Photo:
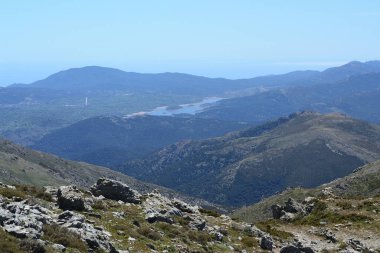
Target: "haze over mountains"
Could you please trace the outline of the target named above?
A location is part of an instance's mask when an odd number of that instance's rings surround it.
[[[145,195],[138,202],[149,209],[143,210],[138,206],[97,198],[89,202],[93,208],[83,213],[111,231],[112,237],[123,243],[122,247],[134,252],[129,238],[137,239],[141,249],[161,247],[150,233],[160,232],[160,238],[181,239],[185,244],[188,237],[214,249],[234,238],[234,245],[245,245],[239,249],[271,250],[274,243],[285,250],[295,239],[310,243],[311,252],[327,248],[333,250],[340,249],[352,231],[340,231],[342,223],[355,227],[355,237],[372,247],[377,247],[378,221],[380,138],[380,63],[375,61],[365,63],[355,62],[322,71],[298,71],[287,74],[240,80],[215,79],[175,73],[153,74],[128,73],[120,70],[98,67],[88,67],[63,71],[29,85],[14,85],[0,90],[0,134],[14,141],[48,153],[33,150],[5,140],[0,140],[0,181],[13,184],[25,184],[37,186],[75,184],[82,190],[69,190],[70,204],[94,198],[85,190],[101,176],[122,181],[143,193],[156,189],[167,196],[176,197],[215,210],[224,211],[238,208],[232,215],[243,223],[235,221],[214,211],[203,209],[196,220],[184,217],[182,212],[194,212],[187,204],[178,205],[178,200],[168,201],[156,192]],[[32,195],[44,196],[49,193],[40,188],[0,184],[0,193],[9,196],[4,200],[29,208],[29,200],[18,203],[16,193],[37,200]],[[334,228],[341,243],[339,247],[331,241],[328,245],[323,239],[328,228]],[[269,220],[272,216],[271,205],[278,205],[286,221]],[[178,227],[182,227],[186,236],[172,232]],[[3,212],[13,211],[7,205],[1,204]],[[255,222],[264,232],[244,222]],[[317,226],[322,232],[311,231],[309,226]],[[195,223],[196,227],[189,232],[186,226]],[[236,251],[234,247],[225,247],[225,252]],[[117,224],[108,222],[110,218],[118,220]],[[120,226],[126,219],[130,222],[125,226]],[[212,228],[210,221],[219,223]],[[294,247],[305,250],[297,243]],[[345,245],[352,245],[351,238]],[[305,197],[313,197],[310,203]],[[261,239],[257,245],[257,234]],[[50,203],[49,208],[57,209]],[[286,201],[285,207],[279,205]]]
[[[252,203],[288,186],[301,185],[311,187],[345,175],[358,166],[378,158],[378,127],[342,116],[335,115],[323,116],[315,113],[291,114],[298,111],[309,110],[323,113],[338,112],[371,122],[380,122],[380,96],[380,61],[353,62],[323,71],[297,71],[286,74],[235,80],[202,77],[178,73],[142,74],[95,66],[65,70],[28,85],[19,84],[0,89],[0,110],[2,114],[0,132],[7,139],[67,158],[112,167],[147,181],[153,182],[222,204],[235,206]],[[139,116],[124,118],[128,115],[164,106],[175,108],[182,104],[200,101],[208,96],[220,96],[226,99],[207,105],[196,115],[152,116]],[[267,170],[264,179],[255,177],[262,169]],[[310,180],[310,169],[316,173]],[[241,131],[214,138],[236,130]],[[202,188],[211,183],[212,187],[208,189]],[[294,116],[276,120],[290,114]],[[310,129],[310,122],[317,125]],[[328,168],[328,174],[320,168]],[[241,130],[255,125],[258,127]],[[274,122],[265,124],[269,119]],[[296,135],[294,129],[300,130]]]
[[[334,83],[321,83],[306,87],[292,87],[281,89],[274,89],[249,96],[243,96],[217,102],[215,105],[198,114],[199,117],[220,119],[236,121],[245,121],[255,123],[262,123],[270,119],[276,118],[296,111],[305,110],[310,110],[322,112],[342,112],[357,118],[379,123],[380,121],[380,115],[377,109],[380,107],[380,73],[372,73],[349,77],[347,80]]]
[[[228,98],[196,116],[203,118],[210,118],[234,121],[244,121],[259,124],[300,110],[314,110],[324,112],[339,111],[355,117],[379,123],[379,116],[376,110],[379,101],[378,78],[375,74],[380,72],[380,61],[364,62],[355,62],[322,71],[297,71],[282,75],[265,76],[248,79],[232,80],[220,78],[209,78],[177,73],[149,74],[130,73],[115,69],[100,67],[88,67],[65,70],[28,85],[21,84],[0,88],[0,112],[3,116],[0,120],[0,135],[23,145],[32,145],[47,133],[87,118],[99,116],[123,116],[142,111],[148,111],[160,106],[173,106],[200,101],[207,96],[219,96]],[[359,91],[346,88],[344,84],[351,82],[350,87],[360,87]],[[371,82],[371,88],[367,87],[367,79]],[[88,96],[88,106],[84,103]],[[309,97],[303,96],[310,93]]]

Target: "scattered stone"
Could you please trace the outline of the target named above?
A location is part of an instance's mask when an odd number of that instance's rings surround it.
[[[99,196],[101,195],[105,197],[106,198],[118,201],[120,200],[128,203],[132,203],[137,204],[141,203],[141,195],[136,191],[130,188],[129,186],[118,181],[104,178],[102,178],[98,180],[96,184],[91,187],[91,191],[95,196]]]
[[[154,250],[155,250],[155,246],[153,244],[149,243],[147,243],[146,246],[151,249]]]
[[[145,218],[149,223],[160,222],[164,222],[169,224],[173,224],[174,222],[174,221],[171,217],[166,214],[162,214],[157,212],[153,212],[147,213]]]
[[[314,253],[314,250],[309,247],[298,247],[293,245],[289,245],[282,248],[281,247],[280,253]]]
[[[202,219],[198,218],[196,219],[194,219],[189,222],[189,224],[190,228],[195,229],[201,231],[206,227],[206,221]]]
[[[265,250],[272,250],[273,248],[273,239],[269,236],[267,235],[262,237],[260,243],[260,247]]]
[[[362,242],[356,239],[351,238],[349,239],[348,239],[346,243],[353,249],[360,252],[370,252],[370,250],[362,244]]]
[[[192,206],[180,200],[175,198],[172,202],[173,202],[174,207],[175,207],[181,211],[183,212],[190,213],[195,213],[199,212],[199,208],[196,206]]]
[[[337,241],[335,234],[331,231],[327,229],[322,228],[320,229],[318,234],[325,237],[327,241],[328,240],[332,242],[332,243],[336,243]]]
[[[214,237],[216,241],[222,242],[224,237],[225,236],[221,233],[216,231],[217,232],[213,232]]]
[[[10,185],[5,184],[1,182],[0,182],[0,188],[17,189],[15,188],[17,187]]]
[[[251,225],[248,225],[244,226],[244,227],[243,231],[247,234],[254,237],[260,237],[260,238],[266,235],[266,233],[256,227],[257,226]]]
[[[51,246],[55,251],[60,252],[64,252],[66,251],[66,247],[60,244],[54,244]]]

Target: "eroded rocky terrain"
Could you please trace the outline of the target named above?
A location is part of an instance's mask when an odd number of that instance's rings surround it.
[[[253,224],[231,219],[229,216],[188,204],[178,199],[170,199],[162,195],[156,190],[147,194],[142,194],[120,182],[103,178],[88,189],[81,189],[74,186],[48,187],[40,188],[29,186],[0,184],[0,231],[1,237],[0,244],[1,252],[108,252],[112,253],[141,252],[266,252],[379,252],[379,230],[380,198],[347,201],[343,203],[327,190],[318,197],[308,197],[302,203],[292,199],[272,206],[273,219]],[[350,210],[355,210],[354,214],[350,214]]]

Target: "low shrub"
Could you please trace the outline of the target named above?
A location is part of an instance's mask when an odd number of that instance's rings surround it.
[[[12,236],[11,236],[1,229],[0,230],[0,248],[2,253],[21,253],[26,252],[21,249],[20,241],[14,237]]]
[[[24,199],[27,197],[25,193],[16,188],[17,189],[7,188],[0,188],[0,195],[1,195],[7,198],[12,198],[14,197]]]
[[[80,238],[77,234],[67,229],[56,224],[51,224],[53,225],[44,225],[43,230],[44,234],[42,239],[46,240],[59,244],[60,244],[66,247],[76,249],[80,251],[81,252],[87,252],[88,248],[86,244]]]
[[[35,186],[25,185],[16,185],[16,188],[24,193],[35,197],[41,199],[51,202],[53,202],[53,200],[52,195],[46,192],[45,191],[43,188]]]
[[[203,214],[214,217],[220,217],[221,215],[221,214],[214,210],[205,209],[202,208],[198,210]]]
[[[212,239],[211,235],[205,232],[198,231],[194,231],[192,230],[187,233],[187,237],[191,240],[189,241],[194,241],[199,243],[201,244],[205,244],[210,241],[212,240]]]
[[[273,227],[269,224],[263,223],[260,223],[256,224],[256,226],[263,231],[269,233],[271,236],[276,237],[283,239],[288,239],[294,237],[294,235],[290,233],[285,231],[279,230],[277,228]]]
[[[241,241],[244,246],[247,247],[253,247],[258,244],[255,238],[246,236],[244,236]]]
[[[137,229],[137,232],[141,235],[149,239],[156,241],[161,239],[161,235],[157,232],[149,228],[144,226]]]

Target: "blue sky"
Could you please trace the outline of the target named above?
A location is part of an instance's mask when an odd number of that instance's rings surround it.
[[[185,0],[181,1],[157,0],[134,1],[122,0],[24,0],[0,1],[0,86],[18,82],[29,82],[43,78],[57,71],[73,67],[96,65],[119,68],[127,71],[144,72],[181,72],[214,77],[242,78],[301,69],[322,69],[354,60],[366,61],[380,58],[380,0],[320,0],[316,1],[274,0],[257,1],[253,0]]]

